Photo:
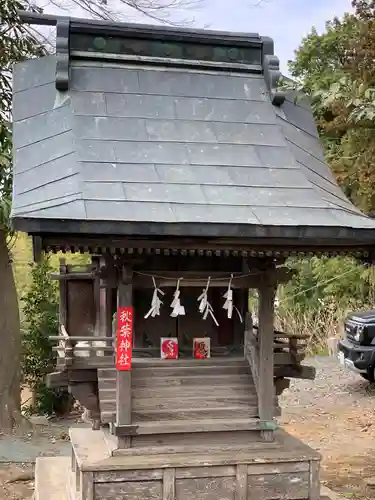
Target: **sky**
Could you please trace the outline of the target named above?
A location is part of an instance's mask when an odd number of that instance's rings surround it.
[[[307,35],[314,25],[320,33],[324,30],[325,22],[335,16],[341,17],[346,12],[351,11],[351,0],[202,0],[199,8],[186,13],[174,12],[176,20],[183,16],[193,19],[193,26],[199,28],[207,27],[211,29],[248,32],[256,33],[273,38],[275,43],[275,54],[279,57],[282,70],[286,73],[288,60],[293,59],[294,55],[294,50],[298,48],[303,37]],[[60,0],[64,5],[69,6],[69,15],[79,17],[87,17],[66,0]],[[66,14],[53,4],[44,4],[44,12]],[[143,22],[152,23],[149,19],[145,20],[125,12],[124,20],[128,19],[132,22]],[[108,5],[118,6],[118,0],[107,0]]]

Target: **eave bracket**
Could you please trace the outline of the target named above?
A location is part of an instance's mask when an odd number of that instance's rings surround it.
[[[70,18],[58,18],[56,25],[56,75],[55,86],[58,91],[65,91],[69,90],[70,62],[70,55],[69,51],[70,39]]]
[[[280,68],[279,58],[274,55],[274,44],[273,39],[266,37],[262,37],[263,51],[263,69],[265,82],[269,93],[272,104],[279,107],[283,104],[286,98],[286,91],[280,88],[280,84],[282,79],[282,75]]]
[[[272,104],[279,107],[283,104],[286,98],[285,90],[278,88],[282,78],[282,74],[279,68],[279,60],[277,56],[273,55],[265,55],[263,59],[264,78],[269,92]]]

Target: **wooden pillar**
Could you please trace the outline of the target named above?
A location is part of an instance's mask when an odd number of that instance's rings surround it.
[[[100,317],[101,313],[100,309],[100,292],[101,294],[100,285],[100,280],[99,276],[95,276],[93,283],[94,304],[95,312],[94,335],[99,337],[100,333],[100,324],[101,322]],[[91,261],[92,259],[92,264],[95,271],[98,271],[100,266],[100,257],[96,256],[92,256]]]
[[[43,245],[41,236],[34,236],[36,235],[32,236],[32,246],[33,258],[34,262],[38,264],[41,263],[43,256]]]
[[[274,355],[273,351],[274,337],[274,301],[277,285],[275,281],[271,280],[269,275],[265,275],[258,289],[259,295],[259,328],[258,332],[259,350],[258,395],[259,414],[260,420],[265,422],[271,428],[268,430],[264,430],[262,434],[266,441],[273,441],[273,424],[275,400],[274,377]]]
[[[113,333],[112,322],[112,291],[111,280],[105,279],[101,279],[100,282],[100,336],[104,336],[111,337]],[[104,267],[110,265],[110,264],[106,258],[102,256],[100,260],[100,265]]]
[[[67,320],[67,280],[61,278],[59,281],[59,335],[60,333],[61,327],[63,324],[65,328],[68,329]],[[60,258],[59,265],[59,271],[60,275],[64,275],[67,273],[67,269],[66,262],[65,258]]]
[[[132,404],[131,383],[131,370],[126,371],[117,371],[116,396],[116,426],[131,425]],[[132,280],[133,274],[131,268],[123,267],[120,272],[118,282],[117,303],[117,307],[132,307]],[[131,447],[131,437],[118,437],[118,444],[119,448],[127,448]]]

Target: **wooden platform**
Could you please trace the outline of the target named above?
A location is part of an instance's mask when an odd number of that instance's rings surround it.
[[[37,458],[36,467],[36,476],[37,480],[35,486],[35,500],[80,500],[80,494],[75,487],[75,476],[70,467],[70,459],[67,457],[43,457]],[[320,500],[343,500],[342,497],[331,491],[327,488],[322,486]],[[113,500],[117,498],[113,496]]]
[[[133,455],[123,456],[114,456],[113,450],[103,431],[94,431],[90,429],[72,428],[70,432],[72,447],[72,459],[50,458],[38,459],[36,471],[36,500],[121,500],[189,500],[193,498],[197,500],[324,500],[320,496],[319,473],[320,455],[298,440],[282,431],[276,431],[276,440],[272,443],[263,443],[262,449],[252,443],[243,443],[242,449],[206,453],[202,452],[142,454],[137,449]],[[53,494],[48,495],[53,490]]]

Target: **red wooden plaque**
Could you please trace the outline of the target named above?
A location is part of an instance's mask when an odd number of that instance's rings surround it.
[[[178,359],[178,339],[176,338],[161,338],[161,359]]]
[[[133,307],[120,307],[117,312],[117,332],[116,355],[116,370],[126,371],[131,370],[132,358],[133,330]]]
[[[193,354],[195,359],[203,359],[210,358],[210,339],[209,337],[205,337],[203,338],[194,338],[193,341]]]

